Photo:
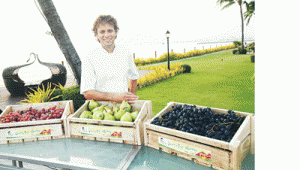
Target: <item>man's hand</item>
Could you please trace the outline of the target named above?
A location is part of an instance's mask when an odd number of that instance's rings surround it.
[[[116,102],[120,103],[125,100],[127,102],[130,104],[134,104],[136,100],[138,100],[139,97],[130,92],[126,92],[128,93],[124,93],[117,96],[116,97],[114,100]]]

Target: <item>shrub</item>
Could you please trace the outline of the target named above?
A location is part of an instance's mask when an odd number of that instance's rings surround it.
[[[78,84],[77,86],[73,86],[68,88],[62,89],[62,100],[73,100],[74,110],[75,111],[81,107],[84,103],[86,101],[85,97],[81,94],[80,93],[80,87]]]
[[[255,61],[255,55],[251,55],[250,58],[251,58],[251,62],[254,63]]]
[[[185,64],[180,67],[183,67],[183,71],[184,69],[183,73],[190,73],[191,71],[191,66],[186,64]]]
[[[226,45],[228,46],[223,46],[210,49],[198,50],[194,50],[184,53],[177,53],[173,52],[169,53],[169,56],[170,61],[186,58],[197,56],[214,52],[236,48],[235,45]],[[168,54],[166,53],[165,53],[157,58],[139,59],[141,58],[134,59],[136,66],[142,66],[148,64],[160,63],[161,62],[167,61],[167,58]]]
[[[40,103],[49,102],[56,99],[60,97],[60,95],[58,93],[55,97],[53,94],[55,90],[55,88],[53,89],[52,90],[51,85],[52,84],[48,83],[46,90],[42,84],[42,88],[40,87],[39,86],[36,90],[32,89],[30,90],[32,91],[25,95],[28,97],[21,101],[21,104],[34,103]]]
[[[238,47],[242,45],[241,41],[235,41],[233,42],[236,48],[237,47]]]
[[[233,54],[236,54],[238,50],[233,50],[233,52],[232,50]]]
[[[183,64],[179,63],[171,63],[170,66],[170,72],[167,68],[167,65],[156,65],[152,66],[140,67],[137,69],[142,70],[154,70],[140,77],[137,81],[137,88],[139,89],[156,83],[177,75],[183,72],[183,67],[180,66]]]
[[[241,54],[246,54],[247,52],[248,51],[244,48],[239,47],[238,50],[240,55]]]

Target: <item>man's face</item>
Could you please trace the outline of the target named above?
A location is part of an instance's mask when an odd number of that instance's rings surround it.
[[[107,24],[100,24],[98,28],[98,33],[97,37],[101,44],[105,47],[110,47],[115,44],[114,43],[114,42],[117,35],[117,33],[114,28],[113,25]]]

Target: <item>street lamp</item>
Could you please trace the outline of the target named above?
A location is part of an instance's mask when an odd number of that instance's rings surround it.
[[[170,70],[170,66],[169,55],[169,41],[170,33],[167,29],[166,35],[167,39],[167,43],[168,55],[168,70]]]

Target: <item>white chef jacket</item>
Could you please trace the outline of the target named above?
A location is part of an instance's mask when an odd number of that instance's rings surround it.
[[[114,51],[112,53],[108,53],[102,46],[96,48],[90,53],[82,60],[81,71],[81,79],[80,92],[82,95],[84,91],[94,90],[105,93],[121,94],[122,93],[128,92],[128,83],[129,79],[134,80],[138,79],[139,75],[138,70],[134,62],[132,54],[126,47],[122,46],[115,45]]]

